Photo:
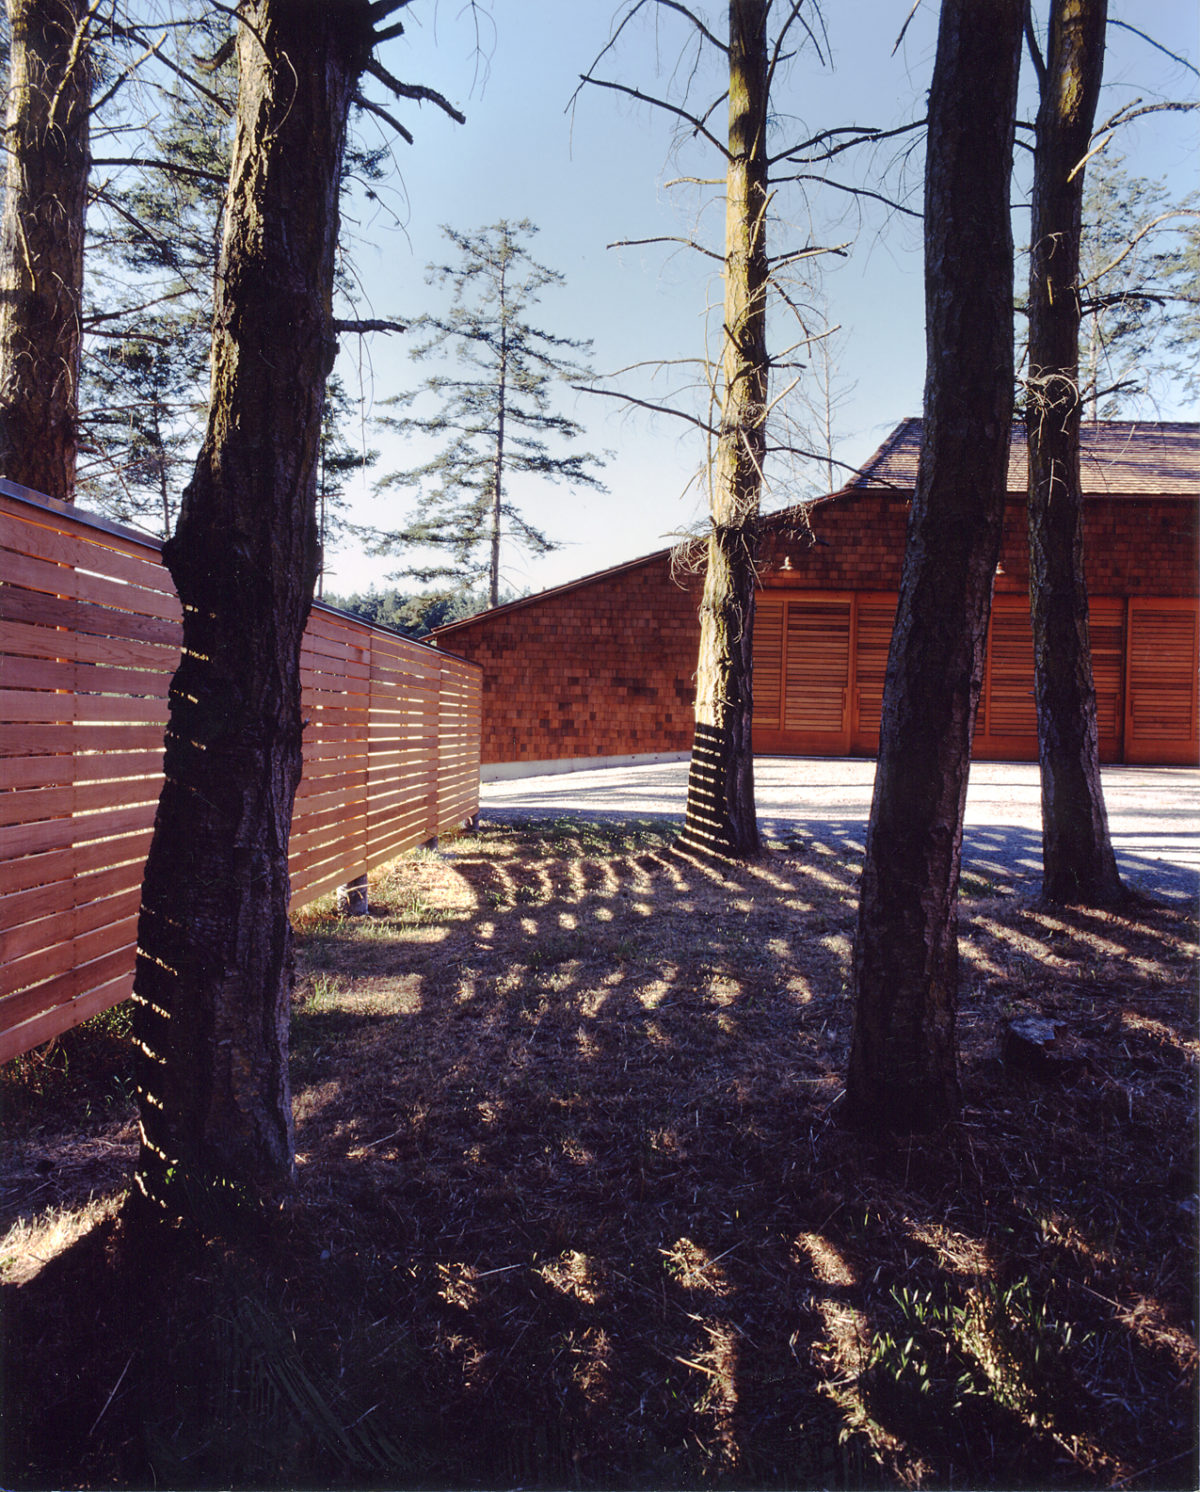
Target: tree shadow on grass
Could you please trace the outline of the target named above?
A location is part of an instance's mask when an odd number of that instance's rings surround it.
[[[1048,913],[972,868],[962,920],[962,1123],[945,1134],[888,1146],[867,1144],[835,1123],[851,1011],[847,993],[857,870],[849,824],[830,842],[801,834],[759,865],[722,869],[674,853],[658,827],[558,824],[464,840],[448,856],[407,860],[378,889],[369,924],[314,920],[301,939],[302,982],[293,1039],[299,1181],[296,1205],[252,1248],[212,1247],[173,1278],[189,1303],[159,1354],[91,1316],[75,1350],[98,1370],[79,1374],[78,1465],[149,1467],[173,1485],[711,1486],[1040,1485],[1190,1485],[1194,1408],[1194,1205],[1161,1138],[1193,1133],[1194,929],[1179,908],[1142,906],[1121,914]],[[70,1249],[26,1288],[23,1341],[49,1376],[54,1335],[36,1339],[36,1324],[82,1291],[98,1260],[91,1242]],[[1063,1066],[1052,1079],[1016,1072],[999,1059],[1004,1022],[1027,1011],[1062,1020]],[[220,1385],[231,1340],[261,1363],[264,1312],[288,1371],[243,1373],[233,1400]],[[131,1352],[136,1361],[92,1435],[87,1433]],[[357,1463],[338,1436],[371,1431]],[[49,1466],[57,1437],[43,1428],[39,1466]],[[156,1330],[175,1318],[141,1308]]]

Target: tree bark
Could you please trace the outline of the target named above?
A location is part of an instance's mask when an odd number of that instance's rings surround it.
[[[210,407],[205,438],[166,559],[184,606],[183,657],[171,687],[163,786],[143,888],[134,1024],[142,1140],[135,1181],[152,1214],[201,1216],[215,1202],[270,1196],[290,1181],[294,1165],[287,1043],[293,965],[287,859],[293,802],[301,768],[300,646],[318,567],[315,489],[325,382],[335,353],[331,306],[340,168],[349,104],[371,41],[366,3],[332,6],[319,0],[253,0],[241,10],[237,123],[214,313]]]
[[[729,0],[729,106],[722,395],[705,578],[700,609],[700,640],[696,681],[695,730],[682,844],[699,852],[734,857],[752,857],[760,848],[754,797],[752,737],[752,665],[756,532],[762,484],[769,369],[766,345],[768,159],[766,133],[768,95],[767,0]]]
[[[499,605],[499,592],[503,505],[503,482],[505,451],[505,429],[508,383],[508,308],[506,294],[507,267],[509,260],[509,239],[504,233],[500,247],[499,318],[499,357],[497,373],[497,415],[491,522],[489,575],[489,605],[494,608]]]
[[[6,127],[5,199],[0,229],[0,475],[68,503],[74,499],[78,435],[78,402],[84,238],[89,161],[89,113],[92,87],[87,0],[7,0],[11,37],[10,83]]]
[[[1024,0],[943,0],[929,110],[925,197],[925,274],[927,358],[922,444],[884,695],[880,748],[862,879],[854,959],[855,1015],[845,1100],[848,1119],[877,1131],[930,1129],[955,1115],[959,1101],[955,1046],[958,954],[956,900],[971,742],[983,673],[984,648],[1006,495],[1013,378],[1012,309],[1013,266],[1009,195]]]
[[[1043,826],[1043,897],[1053,903],[1112,905],[1125,896],[1109,834],[1100,773],[1096,705],[1088,630],[1088,598],[1083,563],[1083,506],[1079,469],[1081,402],[1079,388],[1080,303],[1078,285],[1084,169],[1103,69],[1107,0],[1054,0],[1035,142],[1029,301],[1029,373],[1026,408],[1030,583]]]

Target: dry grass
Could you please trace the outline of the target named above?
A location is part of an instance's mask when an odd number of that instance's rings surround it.
[[[849,1027],[847,985],[858,867],[814,840],[796,839],[757,865],[724,872],[677,854],[660,825],[606,829],[566,822],[504,827],[399,862],[372,887],[372,917],[356,923],[319,912],[304,919],[293,1043],[298,1203],[249,1240],[183,1245],[167,1268],[149,1272],[106,1201],[133,1151],[127,1098],[82,1112],[78,1080],[28,1066],[8,1083],[11,1136],[0,1183],[10,1347],[36,1391],[9,1384],[7,1485],[174,1485],[1194,1487],[1196,1479],[1196,921],[1182,909],[1143,905],[1118,915],[1043,912],[993,884],[964,884],[960,1034],[965,1111],[951,1132],[894,1146],[871,1146],[835,1121]],[[1005,1020],[1021,1012],[1061,1019],[1062,1067],[1038,1078],[1008,1069],[998,1056]]]

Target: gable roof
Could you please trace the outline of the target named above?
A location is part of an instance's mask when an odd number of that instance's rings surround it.
[[[1200,424],[1127,421],[1085,422],[1081,428],[1081,476],[1084,494],[1089,497],[1160,495],[1200,497]],[[915,488],[922,426],[920,418],[904,419],[844,490],[889,486],[910,490]],[[1023,494],[1027,484],[1025,427],[1014,424],[1009,463],[1008,491]]]
[[[1084,496],[1166,496],[1200,498],[1200,423],[1155,423],[1128,421],[1084,423],[1081,433],[1081,473]],[[907,494],[915,490],[922,424],[919,416],[903,420],[848,484],[833,493],[763,515],[764,525],[784,524],[807,511],[869,489],[892,488]],[[667,547],[435,628],[428,636],[439,644],[442,638],[485,617],[516,610],[668,557],[672,551]],[[1010,451],[1008,492],[1023,495],[1028,484],[1024,426],[1014,424]]]

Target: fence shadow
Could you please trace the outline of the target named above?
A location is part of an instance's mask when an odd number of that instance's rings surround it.
[[[1179,907],[1147,904],[1118,915],[1040,911],[1008,869],[1032,842],[984,843],[964,876],[960,1037],[965,1108],[959,1127],[901,1145],[869,1145],[837,1128],[837,1102],[849,1031],[848,983],[861,824],[796,831],[761,865],[721,868],[673,851],[660,823],[599,826],[580,817],[462,841],[447,855],[409,859],[378,890],[371,920],[315,920],[305,927],[293,1052],[300,1204],[242,1286],[293,1341],[314,1396],[219,1380],[220,1353],[186,1380],[192,1405],[238,1407],[260,1484],[272,1478],[260,1441],[287,1445],[277,1464],[293,1472],[302,1450],[313,1480],[389,1485],[874,1486],[914,1477],[971,1485],[1191,1485],[1195,1202],[1186,1188],[1191,1160],[1161,1138],[1192,1134],[1195,933]],[[187,1346],[149,1358],[114,1313],[70,1315],[70,1270],[98,1267],[83,1245],[25,1288],[26,1321],[56,1314],[82,1361],[95,1346],[105,1372],[57,1383],[49,1335],[32,1353],[47,1424],[75,1422],[73,1451],[121,1456],[145,1413],[146,1363],[158,1362],[167,1400]],[[1064,1066],[1049,1080],[1002,1061],[1004,1023],[1021,1012],[1061,1021]],[[368,1424],[387,1469],[356,1467],[318,1405],[341,1427]],[[229,1441],[207,1453],[195,1437],[177,1486],[227,1468]],[[129,1355],[138,1363],[89,1438]],[[232,1320],[228,1276],[212,1296]]]

